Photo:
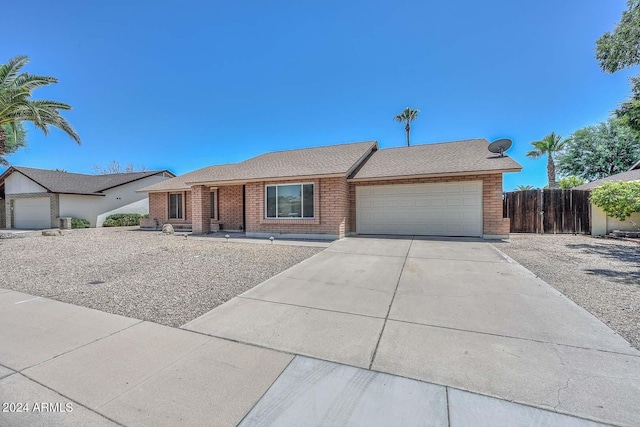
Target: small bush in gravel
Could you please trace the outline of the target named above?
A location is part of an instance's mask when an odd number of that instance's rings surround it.
[[[108,216],[105,220],[103,224],[104,227],[131,226],[140,225],[140,220],[143,216],[140,214],[114,214]]]
[[[72,218],[71,221],[71,226],[73,229],[84,228],[90,228],[90,224],[88,220],[83,219],[79,218]]]

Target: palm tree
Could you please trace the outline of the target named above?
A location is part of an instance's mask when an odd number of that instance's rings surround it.
[[[10,137],[17,140],[23,122],[30,122],[48,136],[49,126],[57,127],[66,133],[79,144],[81,143],[80,137],[66,120],[60,114],[59,110],[70,110],[72,106],[60,102],[49,100],[31,100],[32,91],[38,88],[57,83],[57,79],[53,77],[33,75],[20,71],[30,60],[25,56],[16,56],[0,66],[0,157],[7,152],[8,133]]]
[[[562,135],[557,135],[553,132],[546,136],[541,140],[532,142],[534,149],[526,153],[526,156],[533,158],[537,158],[543,155],[547,154],[547,164],[548,186],[550,188],[557,188],[555,177],[556,176],[555,169],[555,164],[553,158],[554,154],[562,150],[567,140],[562,141]]]
[[[525,191],[534,189],[533,186],[529,185],[519,185],[516,187],[516,191]]]
[[[407,146],[410,146],[410,130],[411,128],[410,123],[418,117],[419,110],[415,109],[411,109],[408,107],[403,110],[403,112],[395,116],[394,120],[402,123],[406,123],[405,129],[406,133],[407,142]]]

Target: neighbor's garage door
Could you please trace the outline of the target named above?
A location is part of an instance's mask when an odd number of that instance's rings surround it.
[[[482,181],[461,182],[426,184],[380,185],[356,186],[356,207],[357,233],[362,234],[434,235],[455,236],[482,236]]]
[[[51,228],[50,199],[48,198],[31,198],[27,199],[14,199],[14,228],[32,228],[36,229],[47,228]]]

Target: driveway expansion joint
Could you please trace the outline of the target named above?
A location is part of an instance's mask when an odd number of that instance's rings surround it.
[[[585,347],[568,344],[534,339],[507,335],[488,332],[457,328],[447,326],[413,322],[405,320],[390,318],[387,319],[395,322],[408,324],[432,328],[444,329],[476,334],[493,336],[502,338],[526,341],[555,346],[560,346],[582,350],[593,351],[629,357],[640,358],[640,354],[633,348],[629,351],[635,351],[633,354],[607,350],[589,347]]]
[[[504,264],[504,261],[484,260],[477,260],[465,258],[436,257],[424,256],[409,256],[406,258],[413,260],[418,259],[425,260],[448,261],[453,261],[473,263],[498,264]]]
[[[412,236],[411,241],[407,250],[396,284],[392,298],[389,304],[382,328],[374,349],[368,369],[371,370],[376,358],[377,353],[387,322],[389,319],[389,315],[398,290],[401,278],[405,268],[406,264],[415,236]]]
[[[316,307],[312,307],[303,305],[278,301],[269,300],[261,298],[256,298],[244,296],[239,296],[235,298],[237,298],[249,300],[283,305],[302,308],[311,310],[315,310],[349,315],[377,319],[385,319],[385,317],[375,316],[356,313],[329,309]]]
[[[451,427],[450,407],[449,400],[449,387],[447,386],[445,386],[445,394],[446,410],[447,426]]]
[[[292,355],[293,356],[291,359],[280,373],[266,389],[247,412],[244,415],[236,425],[236,426],[240,426],[244,420],[254,409],[267,394],[282,375],[286,372],[289,367],[293,362],[298,355]]]

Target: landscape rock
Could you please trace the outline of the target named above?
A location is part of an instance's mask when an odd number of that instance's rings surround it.
[[[178,327],[206,313],[214,308],[323,250],[318,247],[271,245],[238,242],[231,244],[212,238],[186,239],[154,232],[138,232],[136,227],[100,227],[63,232],[63,238],[44,239],[40,233],[22,233],[20,238],[0,240],[0,289],[9,289],[37,296],[43,296],[72,304],[174,327]],[[0,413],[0,426],[4,426],[4,414]],[[0,342],[0,353],[4,344]]]
[[[165,224],[162,229],[162,233],[167,234],[174,234],[174,229],[172,225],[170,224]]]
[[[52,229],[54,230],[43,230],[42,233],[43,236],[57,236],[62,235],[62,234],[61,230],[57,229]]]

